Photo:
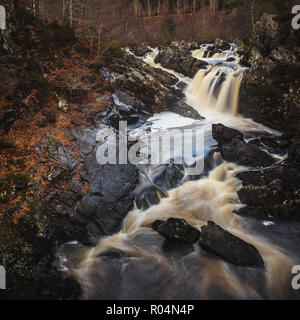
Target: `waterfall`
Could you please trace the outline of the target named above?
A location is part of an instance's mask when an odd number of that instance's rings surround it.
[[[233,44],[229,50],[215,53],[211,58],[203,58],[206,54],[209,45],[206,45],[192,52],[194,58],[207,62],[209,65],[208,69],[200,69],[189,85],[186,90],[186,102],[201,113],[203,110],[208,109],[221,113],[236,116],[238,112],[239,91],[245,68],[239,66],[239,58],[237,54],[237,49]]]
[[[240,70],[227,74],[227,71],[222,72],[222,68],[214,67],[211,71],[207,72],[206,70],[199,70],[192,82],[189,85],[186,92],[187,103],[201,113],[201,110],[207,108],[211,108],[219,112],[233,115],[237,115],[238,109],[238,101],[240,86],[243,75]]]

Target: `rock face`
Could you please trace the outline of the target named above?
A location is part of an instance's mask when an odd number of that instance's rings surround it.
[[[243,186],[238,192],[239,197],[242,203],[247,204],[248,205],[237,210],[236,213],[246,216],[254,216],[259,219],[271,220],[269,219],[288,221],[299,221],[300,217],[299,213],[300,207],[300,199],[299,201],[300,189],[299,182],[300,177],[299,170],[290,165],[285,164],[275,168],[256,171],[247,171],[239,173],[237,176],[242,182]]]
[[[156,231],[160,233],[161,235],[167,239],[172,240],[183,242],[190,244],[194,243],[199,239],[200,233],[197,229],[187,224],[187,222],[183,219],[169,218],[166,222],[159,220],[154,221],[152,224],[152,228]]]
[[[111,89],[117,91],[117,94],[121,102],[132,106],[141,113],[142,112],[147,112],[151,114],[155,112],[170,111],[196,119],[203,119],[196,110],[184,103],[182,95],[179,95],[174,86],[178,81],[176,77],[162,70],[153,68],[131,55],[127,55],[123,58],[116,58],[107,62],[109,70],[105,68],[100,70],[101,74],[104,74],[111,83]],[[125,95],[130,95],[130,99],[126,98]],[[120,91],[124,93],[120,95]]]
[[[230,162],[234,162],[238,164],[253,167],[266,167],[272,165],[275,161],[271,156],[254,145],[245,142],[240,132],[234,129],[228,128],[221,124],[213,124],[212,129],[212,133],[213,137],[219,144],[219,149],[221,153],[223,159]]]
[[[99,170],[94,178],[88,191],[81,201],[78,209],[78,213],[90,221],[87,226],[91,233],[95,234],[110,234],[117,231],[120,227],[122,221],[132,206],[133,196],[132,192],[137,180],[137,172],[135,166],[129,165],[106,165],[101,169]]]
[[[288,133],[292,137],[296,135],[292,127],[295,120],[293,116],[296,111],[300,93],[299,84],[299,71],[300,66],[299,55],[300,45],[296,30],[294,30],[290,27],[290,23],[292,16],[288,14],[284,14],[277,16],[264,14],[259,22],[256,25],[255,36],[251,52],[244,54],[251,64],[251,68],[247,78],[242,85],[239,110],[243,114],[280,131]]]
[[[264,268],[264,264],[263,260],[258,251],[254,246],[242,240],[223,229],[219,226],[214,223],[209,221],[207,226],[201,227],[201,234],[199,242],[200,246],[205,250],[218,256],[236,265],[245,267],[249,267]]]

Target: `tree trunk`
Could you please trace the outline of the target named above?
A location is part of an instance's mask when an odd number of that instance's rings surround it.
[[[149,18],[151,15],[151,4],[150,0],[147,0],[148,14]]]
[[[63,0],[62,11],[62,20],[64,20],[65,14],[65,0]]]
[[[69,4],[70,18],[70,25],[73,26],[73,0],[68,0],[70,1]]]
[[[255,39],[256,38],[255,25],[254,12],[255,0],[252,0],[251,7],[250,6],[251,18],[252,23],[253,35],[253,39]]]
[[[97,48],[98,55],[100,53],[101,49],[101,36],[102,26],[100,25],[98,29],[98,50]]]

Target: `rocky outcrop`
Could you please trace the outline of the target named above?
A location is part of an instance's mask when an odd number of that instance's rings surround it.
[[[295,120],[293,116],[297,107],[300,95],[298,74],[300,69],[299,52],[299,48],[300,44],[295,31],[290,27],[291,15],[287,14],[283,14],[278,16],[264,14],[259,22],[256,24],[255,37],[250,54],[245,53],[245,57],[250,59],[251,68],[245,81],[242,86],[239,111],[243,114],[252,118],[257,121],[284,132],[288,133],[291,137],[295,136],[292,127]]]
[[[171,69],[183,75],[188,77],[193,78],[199,69],[204,68],[208,65],[206,62],[197,59],[193,57],[190,50],[178,50],[176,47],[172,48],[168,47],[167,49],[161,50],[155,59],[155,63],[159,63],[166,68]]]
[[[179,80],[174,76],[160,69],[153,68],[142,61],[129,54],[123,58],[113,59],[107,62],[108,68],[110,69],[101,69],[101,73],[111,82],[110,89],[125,92],[142,103],[136,106],[137,110],[150,113],[165,111],[171,111],[181,115],[191,117],[195,119],[203,119],[196,110],[184,103],[182,96],[177,94],[177,90],[173,87]],[[132,103],[132,101],[128,101],[128,103]]]

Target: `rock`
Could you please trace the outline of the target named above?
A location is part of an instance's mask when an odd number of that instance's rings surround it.
[[[250,185],[240,189],[237,193],[238,193],[239,198],[242,203],[254,206],[259,206],[265,209],[272,209],[275,204],[279,204],[283,202],[284,200],[284,195],[279,191],[272,188],[270,188],[266,186],[256,186]]]
[[[188,243],[194,243],[199,239],[200,233],[197,229],[188,225],[186,221],[183,219],[169,218],[166,222],[159,220],[157,220],[152,223],[152,228],[160,234],[167,239],[183,242]]]
[[[66,100],[67,99],[61,98],[58,97],[59,101],[58,103],[58,107],[61,111],[66,112],[68,112],[69,108],[69,106]]]
[[[269,155],[265,152],[254,146],[250,144],[247,144],[243,141],[235,138],[229,143],[224,143],[220,149],[222,157],[227,161],[236,163],[240,165],[248,166],[253,167],[266,167],[270,166],[275,163],[276,160]]]
[[[196,120],[200,120],[204,119],[198,112],[197,110],[196,110],[192,107],[181,101],[176,101],[169,106],[169,111],[176,113],[185,117],[188,117]]]
[[[212,131],[213,137],[219,144],[223,144],[225,142],[229,142],[235,138],[240,139],[240,140],[243,139],[243,134],[237,130],[235,129],[226,127],[222,124],[213,124],[212,127]]]
[[[225,126],[218,124],[213,124],[212,129],[212,133],[213,137],[219,144],[219,148],[221,155],[223,159],[230,162],[234,162],[238,164],[253,167],[267,167],[275,163],[275,159],[273,159],[270,155],[251,144],[245,142],[241,133],[235,129],[227,128]]]
[[[275,15],[273,15],[265,13],[261,18],[256,24],[255,28],[256,36],[256,42],[260,47],[260,48],[266,52],[268,52],[279,31],[279,27],[278,22],[274,21]]]
[[[249,61],[251,65],[256,65],[262,62],[263,62],[263,57],[260,51],[257,47],[253,47],[250,54],[250,58]]]
[[[250,68],[251,68],[251,65],[246,59],[242,59],[239,61],[239,65],[243,67]]]
[[[128,125],[137,124],[141,125],[152,115],[144,111],[145,107],[143,103],[139,99],[135,98],[124,92],[120,91],[112,95],[114,103],[111,104],[105,112],[105,122],[109,125],[117,129],[119,128],[119,121],[127,121]]]
[[[294,56],[292,52],[281,46],[277,47],[278,48],[273,49],[269,57],[279,62],[287,63],[289,64],[293,64],[297,62],[297,60],[296,56]]]
[[[239,266],[248,267],[264,268],[264,262],[261,256],[256,248],[252,245],[233,235],[216,224],[214,222],[208,221],[208,225],[201,228],[201,234],[199,244],[203,249],[220,257],[224,259],[229,262]]]
[[[137,181],[137,170],[135,166],[129,164],[125,165],[113,165],[107,164],[99,171],[93,180],[90,188],[82,200],[79,207],[79,213],[82,215],[90,218],[88,228],[92,234],[95,233],[94,228],[98,228],[98,234],[109,234],[118,231],[125,216],[132,207],[133,203],[133,190]]]
[[[240,200],[248,206],[236,210],[236,213],[247,216],[253,216],[262,219],[273,219],[285,221],[287,220],[294,221],[299,221],[300,217],[299,213],[300,175],[297,169],[286,165],[282,165],[274,168],[256,171],[244,171],[237,174],[237,177],[242,181],[243,187],[238,192]]]
[[[289,154],[289,159],[295,163],[295,164],[300,165],[300,138],[298,137],[294,137],[291,142],[289,147],[288,156]]]
[[[230,50],[231,46],[230,44],[225,41],[221,39],[217,38],[215,41],[214,45],[215,47],[216,48],[223,51],[226,50]]]
[[[234,57],[230,57],[226,59],[226,62],[231,62],[235,61],[235,58]]]
[[[171,69],[179,73],[189,77],[192,79],[200,68],[204,68],[209,64],[204,61],[199,60],[193,57],[192,56],[191,51],[185,50],[174,50],[170,48],[165,49],[167,50],[162,50],[155,59],[155,63],[161,63],[162,66],[166,68]]]
[[[145,55],[149,52],[151,52],[151,48],[150,48],[144,44],[143,43],[133,46],[130,48],[133,53],[137,56],[141,57]]]

